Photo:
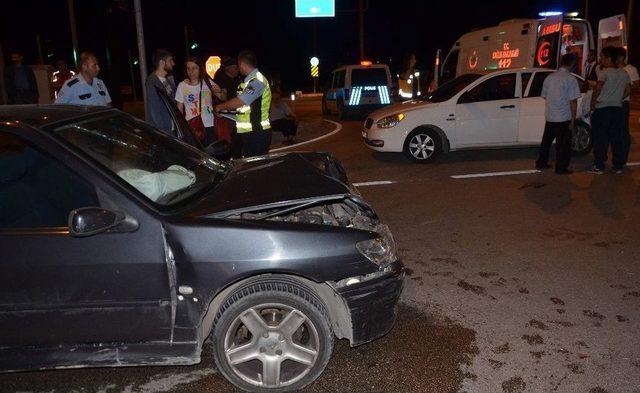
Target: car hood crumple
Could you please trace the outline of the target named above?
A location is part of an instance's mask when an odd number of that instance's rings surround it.
[[[337,201],[348,197],[369,210],[371,208],[362,201],[354,187],[349,184],[343,166],[329,153],[285,153],[275,154],[233,161],[229,174],[210,191],[189,205],[189,215],[199,217],[225,218],[248,212],[326,201]]]
[[[397,103],[380,109],[373,112],[369,117],[377,121],[378,120],[388,116],[402,112],[404,113],[412,111],[421,109],[425,109],[438,106],[438,103],[433,103],[425,101],[412,100],[410,101],[406,101],[401,103]]]

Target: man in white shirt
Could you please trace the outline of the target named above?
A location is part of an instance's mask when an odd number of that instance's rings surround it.
[[[571,158],[571,144],[572,130],[575,124],[577,108],[577,100],[580,96],[580,90],[576,79],[569,71],[576,63],[576,58],[574,54],[564,54],[561,61],[561,68],[547,77],[544,81],[541,95],[545,100],[545,128],[543,137],[540,147],[539,156],[535,166],[539,170],[550,168],[548,164],[549,151],[554,139],[556,140],[556,150],[555,173],[560,174],[569,174],[573,172],[568,169]]]

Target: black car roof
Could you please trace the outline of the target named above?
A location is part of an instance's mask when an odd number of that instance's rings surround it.
[[[105,112],[113,109],[109,107],[89,106],[69,105],[2,105],[0,108],[0,122],[20,122],[31,126],[38,127],[79,117],[87,114]]]

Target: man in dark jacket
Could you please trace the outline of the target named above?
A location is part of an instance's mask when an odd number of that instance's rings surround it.
[[[175,135],[175,131],[172,119],[168,109],[157,91],[159,89],[165,92],[170,100],[175,96],[176,86],[173,76],[170,75],[174,66],[174,62],[172,53],[165,50],[159,49],[154,52],[153,59],[154,70],[147,78],[145,82],[145,86],[147,98],[146,109],[146,121],[168,134]]]
[[[8,98],[8,104],[37,104],[39,96],[35,76],[33,70],[29,67],[22,64],[23,58],[22,54],[18,53],[11,53],[11,59],[13,64],[7,67],[4,74],[6,90]]]

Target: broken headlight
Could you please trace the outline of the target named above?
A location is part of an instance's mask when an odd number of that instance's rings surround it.
[[[396,261],[397,259],[397,252],[395,242],[389,228],[384,223],[377,226],[375,231],[380,236],[375,238],[359,242],[356,245],[357,250],[370,261],[383,268]]]

